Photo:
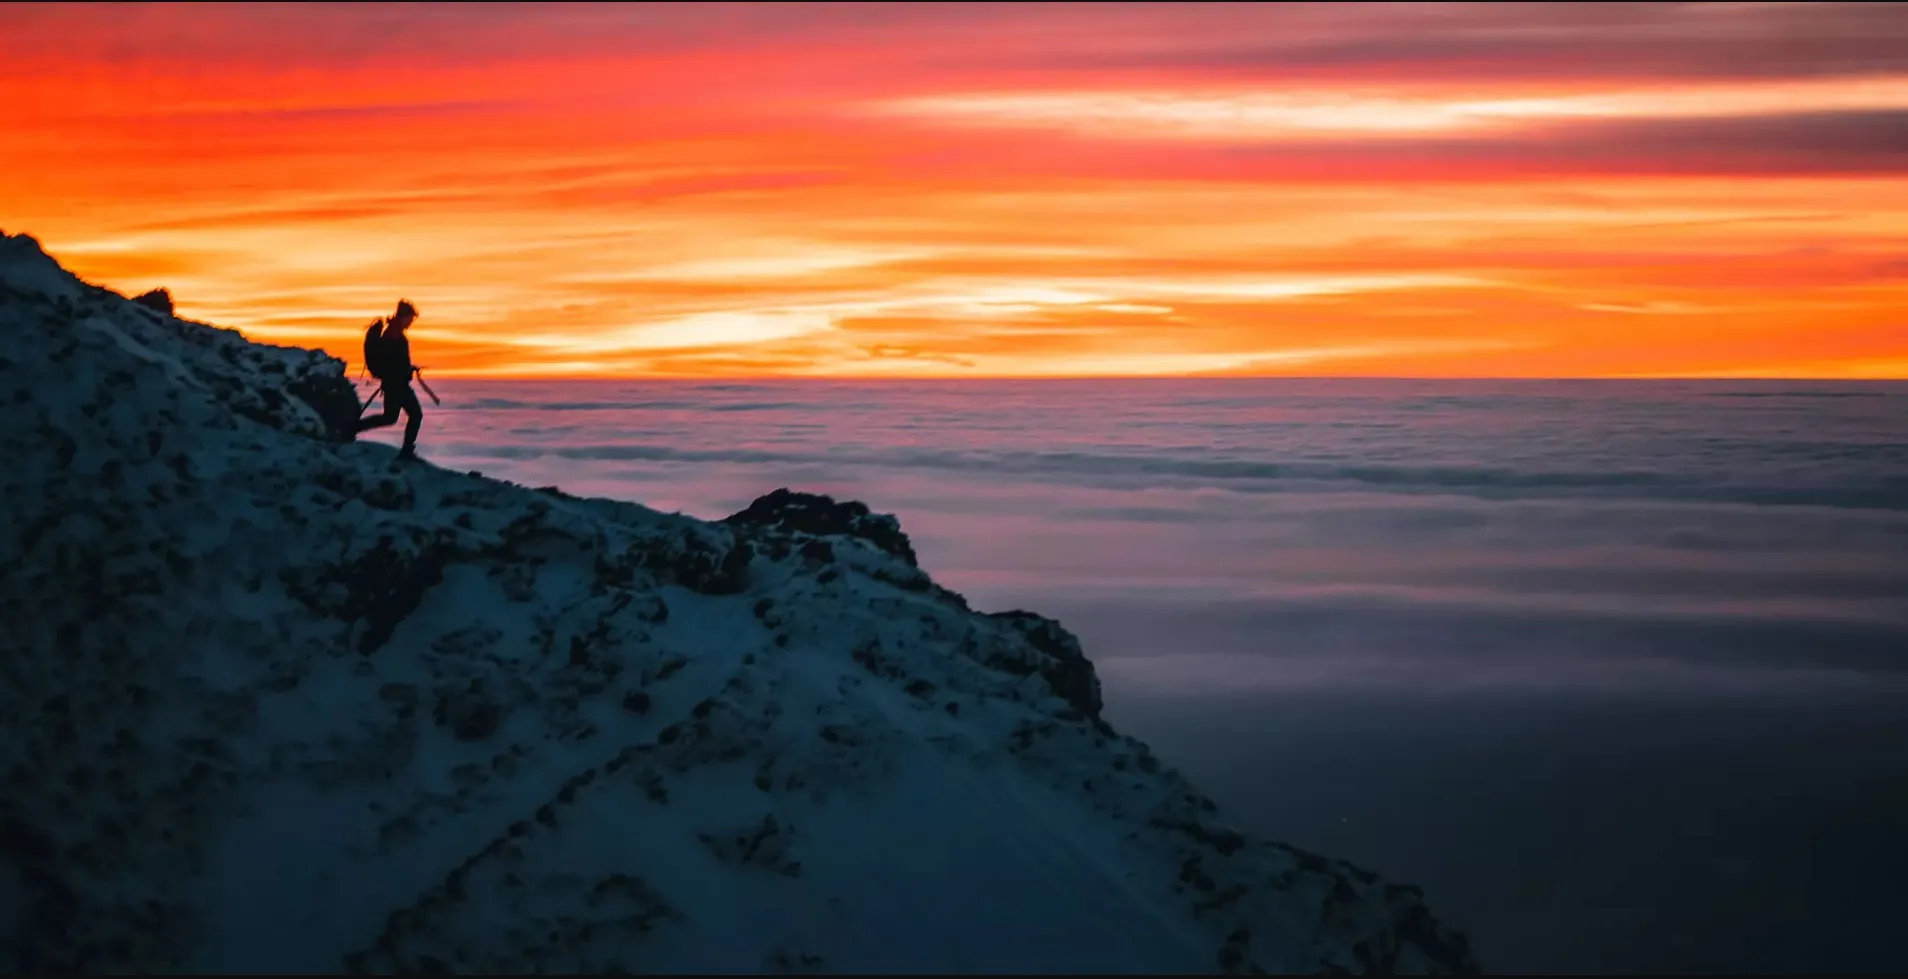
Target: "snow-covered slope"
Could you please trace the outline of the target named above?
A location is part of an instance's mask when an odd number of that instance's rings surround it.
[[[1465,941],[1431,917],[1417,892],[1336,860],[1240,836],[1194,787],[1100,719],[1099,683],[1073,637],[1031,613],[978,614],[919,569],[899,525],[858,505],[778,491],[720,523],[393,461],[388,446],[330,441],[323,415],[351,418],[358,404],[340,362],[315,351],[265,346],[137,304],[66,274],[27,237],[0,237],[0,647],[0,967],[10,971],[1133,972],[1474,970]]]

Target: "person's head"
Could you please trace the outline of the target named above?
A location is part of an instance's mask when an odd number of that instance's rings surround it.
[[[409,327],[418,314],[414,306],[407,300],[401,299],[397,304],[395,312],[389,321],[389,325],[401,331]]]

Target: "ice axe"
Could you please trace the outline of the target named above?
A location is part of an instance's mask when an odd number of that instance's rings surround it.
[[[441,405],[441,401],[421,375],[422,367],[414,367],[413,370],[418,383],[432,400],[434,405]]]

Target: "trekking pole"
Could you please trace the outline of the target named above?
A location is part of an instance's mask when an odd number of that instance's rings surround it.
[[[431,398],[434,405],[441,405],[441,401],[421,375],[422,367],[414,367],[414,373],[419,384]]]
[[[360,409],[359,415],[362,416],[372,403],[376,401],[383,392],[383,388],[380,384],[372,393],[363,404]]]

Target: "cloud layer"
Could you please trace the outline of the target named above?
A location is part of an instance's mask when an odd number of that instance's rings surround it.
[[[986,608],[1026,606],[1063,616],[1109,673],[1153,695],[1376,688],[1739,693],[1908,684],[1908,605],[1899,586],[1908,566],[1908,451],[1896,434],[1908,386],[1790,382],[1233,380],[754,383],[447,381],[430,432],[441,464],[717,518],[780,484],[887,503],[938,578]]]

